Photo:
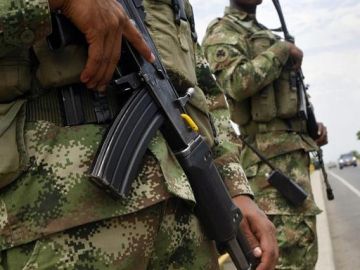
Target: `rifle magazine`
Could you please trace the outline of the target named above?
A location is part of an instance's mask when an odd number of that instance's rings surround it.
[[[146,89],[142,89],[134,92],[116,118],[108,132],[100,149],[93,165],[90,175],[92,179],[101,186],[105,186],[106,190],[118,197],[122,197],[126,196],[134,179],[137,174],[148,145],[162,124],[164,119],[157,105]]]

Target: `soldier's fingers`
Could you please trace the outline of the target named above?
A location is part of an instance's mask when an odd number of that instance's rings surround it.
[[[155,61],[155,57],[153,53],[151,51],[149,47],[146,43],[141,34],[133,24],[130,19],[128,19],[126,24],[125,24],[123,29],[123,33],[126,38],[142,56],[149,62],[153,62]]]
[[[246,219],[243,219],[240,224],[243,232],[252,250],[260,246],[259,243],[259,242],[256,237],[253,233],[250,228],[250,226]]]
[[[80,78],[81,82],[85,83],[88,87],[94,86],[96,85],[92,85],[93,83],[93,79],[96,74],[98,71],[103,61],[104,36],[98,34],[93,37],[91,37],[87,38],[88,44],[89,44],[88,51],[88,58],[84,69],[81,74]]]
[[[112,52],[113,43],[112,38],[108,37],[111,35],[107,35],[105,38],[104,42],[103,53],[102,59],[97,71],[92,78],[87,84],[88,88],[92,89],[96,89],[99,87],[100,83],[103,79],[106,71],[107,70],[109,65]],[[110,40],[112,41],[110,43],[109,39]]]
[[[260,245],[262,253],[260,263],[256,269],[259,270],[268,270],[275,269],[275,268],[277,262],[278,254],[278,248],[276,244],[277,243],[275,231],[275,227],[272,225],[266,226],[265,224],[260,225],[263,227],[267,227],[267,232],[263,231],[259,231],[259,235],[258,237],[260,241]],[[275,243],[276,247],[273,247]]]
[[[268,249],[267,246],[270,246],[272,241],[273,240],[269,241],[267,239],[263,239],[262,242],[262,252],[260,264],[257,266],[256,270],[270,270],[275,269],[276,264],[277,260],[273,258],[277,258],[277,256],[273,251],[272,249]]]
[[[300,69],[301,65],[301,61],[298,60],[300,59],[296,59],[292,62],[294,62],[293,66],[293,70],[294,70],[296,71]]]
[[[111,56],[110,56],[108,65],[105,71],[101,80],[98,85],[100,90],[104,88],[112,78],[114,71],[120,59],[121,52],[122,34],[121,28],[119,26],[116,36],[119,37],[114,40],[112,48]]]

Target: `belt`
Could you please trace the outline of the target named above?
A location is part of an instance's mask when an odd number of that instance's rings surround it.
[[[117,101],[120,98],[115,95],[114,91],[108,91],[106,96],[102,96],[92,90],[88,90],[85,86],[78,84],[49,90],[48,92],[40,96],[31,98],[28,100],[26,108],[26,113],[27,121],[35,121],[42,120],[52,122],[58,125],[69,126],[95,123],[100,124],[110,122],[121,108]]]

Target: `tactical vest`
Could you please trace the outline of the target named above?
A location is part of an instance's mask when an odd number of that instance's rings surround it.
[[[296,87],[291,87],[290,81],[291,73],[290,69],[285,67],[281,73],[278,79],[266,86],[253,96],[241,102],[229,98],[229,104],[233,121],[240,125],[241,132],[245,135],[254,135],[258,133],[263,133],[273,131],[286,131],[305,132],[306,128],[305,123],[297,117],[298,113],[298,96]],[[260,54],[272,46],[280,39],[270,31],[261,25],[242,21],[232,15],[227,15],[222,20],[244,36],[247,41],[250,54],[248,58],[253,59]]]

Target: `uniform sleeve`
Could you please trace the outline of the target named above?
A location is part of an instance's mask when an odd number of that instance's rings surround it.
[[[0,58],[16,48],[23,47],[30,47],[37,41],[43,38],[51,32],[51,24],[48,0],[0,0]]]
[[[263,52],[252,59],[247,40],[238,36],[240,34],[228,31],[222,31],[221,36],[216,32],[211,33],[206,36],[203,44],[206,58],[210,64],[211,70],[216,76],[221,86],[226,92],[230,96],[237,101],[241,101],[253,95],[278,77],[289,56],[289,49],[287,44],[282,41],[276,41],[273,45]],[[223,37],[220,42],[219,36]]]
[[[216,165],[232,197],[239,195],[248,195],[253,197],[253,193],[250,187],[245,174],[240,164],[240,146],[239,141],[230,122],[230,114],[228,110],[224,95],[212,74],[211,74],[209,66],[201,50],[200,46],[197,46],[196,61],[196,73],[199,86],[206,95],[213,123],[217,133],[217,144],[213,147],[213,151]]]

